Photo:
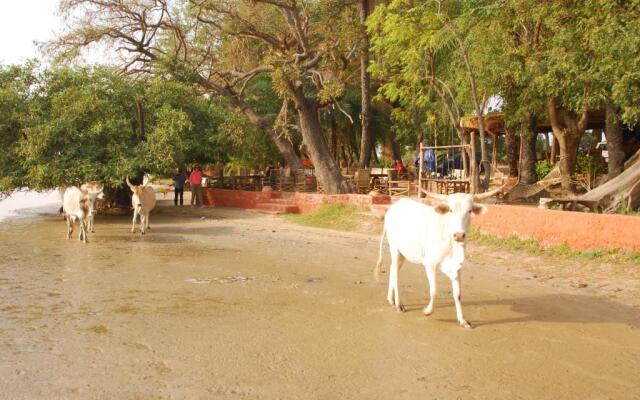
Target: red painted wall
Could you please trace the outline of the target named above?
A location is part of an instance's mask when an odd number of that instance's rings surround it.
[[[506,237],[514,234],[522,238],[535,238],[548,245],[565,243],[574,249],[583,250],[595,248],[617,248],[640,251],[640,217],[548,210],[531,207],[500,205],[488,205],[489,212],[483,216],[472,217],[472,225],[476,227],[483,233]],[[388,204],[396,200],[386,196],[374,196],[353,194],[335,195],[326,195],[314,193],[296,193],[256,192],[203,188],[205,204],[224,207],[255,208],[258,203],[267,202],[272,198],[287,198],[291,204],[297,205],[302,213],[313,212],[323,204],[342,203],[371,207],[373,211],[379,215],[383,215]]]
[[[522,238],[535,238],[547,245],[565,243],[572,248],[582,250],[597,248],[617,248],[640,251],[640,217],[630,216],[548,210],[531,207],[500,205],[488,205],[489,212],[482,216],[472,218],[472,224],[483,233],[506,237],[514,234]]]

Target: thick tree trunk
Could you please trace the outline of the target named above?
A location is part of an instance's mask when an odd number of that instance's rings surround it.
[[[532,184],[537,181],[536,168],[536,163],[537,159],[536,154],[536,142],[537,138],[535,118],[531,118],[529,124],[524,127],[525,128],[521,134],[522,146],[522,155],[520,177],[520,182],[526,184]]]
[[[338,145],[337,124],[335,118],[333,114],[332,113],[330,117],[331,137],[331,153],[334,160],[338,161],[338,156],[337,151]]]
[[[469,168],[470,190],[471,194],[476,194],[479,190],[479,184],[478,163],[476,157],[476,134],[472,131],[470,134],[470,145],[469,164]]]
[[[560,154],[559,168],[560,172],[562,192],[566,195],[574,193],[574,187],[571,181],[571,177],[575,170],[577,152],[580,140],[586,129],[588,115],[586,111],[579,116],[558,104],[554,98],[550,98],[548,103],[550,120],[555,137],[558,139]]]
[[[370,75],[368,71],[369,63],[369,39],[367,34],[363,31],[363,37],[362,54],[360,58],[361,86],[361,112],[360,116],[362,129],[361,134],[360,156],[358,164],[360,168],[365,168],[369,166],[372,147],[372,140],[370,128],[371,108]],[[369,10],[369,0],[361,0],[360,5],[360,21],[364,28]]]
[[[396,139],[396,133],[391,130],[385,135],[385,139],[383,155],[385,157],[394,160],[401,159],[402,156],[400,146]]]
[[[322,131],[319,117],[317,104],[315,100],[306,98],[301,87],[289,82],[289,86],[296,108],[299,117],[300,127],[304,142],[314,166],[317,178],[324,185],[325,193],[331,194],[346,193],[353,191],[350,185],[343,179],[338,166],[332,157]]]
[[[611,180],[623,172],[625,155],[623,148],[623,127],[620,118],[620,110],[609,100],[606,104],[605,136],[607,140],[608,160],[608,179]]]
[[[218,86],[201,76],[198,76],[198,83],[203,87],[209,91],[216,94],[221,95],[228,99],[228,107],[233,111],[240,111],[248,118],[250,122],[259,127],[273,141],[277,148],[284,158],[286,163],[293,169],[299,169],[303,168],[303,164],[294,149],[292,143],[282,136],[277,134],[273,128],[271,122],[257,114],[253,108],[247,103],[235,92],[231,88]]]
[[[295,151],[291,142],[286,139],[283,135],[279,135],[274,129],[270,121],[256,113],[247,103],[235,96],[229,96],[229,101],[233,108],[241,112],[254,124],[264,131],[274,143],[290,168],[294,170],[304,168],[302,163]]]
[[[520,147],[515,132],[512,128],[508,127],[505,129],[506,147],[506,151],[509,168],[509,176],[514,178],[518,177],[519,150]]]

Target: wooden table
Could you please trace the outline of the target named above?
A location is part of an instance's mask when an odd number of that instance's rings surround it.
[[[422,181],[423,183],[423,188],[429,192],[448,195],[454,193],[470,193],[470,182],[467,180],[436,179],[427,179]]]

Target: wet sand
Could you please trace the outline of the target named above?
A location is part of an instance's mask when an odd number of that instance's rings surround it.
[[[151,217],[151,231],[144,237],[129,232],[131,218],[99,216],[89,244],[66,239],[66,225],[59,216],[6,222],[0,228],[0,399],[524,399],[640,399],[640,310],[633,304],[604,296],[590,287],[584,289],[532,279],[518,267],[523,261],[520,256],[473,256],[463,269],[463,306],[465,317],[477,326],[473,331],[458,328],[447,279],[438,275],[439,291],[434,314],[427,318],[420,312],[428,297],[423,269],[407,263],[400,273],[401,299],[409,311],[401,315],[386,304],[386,282],[374,282],[371,272],[377,258],[377,236],[300,227],[271,216],[231,209],[179,210],[167,206]]]

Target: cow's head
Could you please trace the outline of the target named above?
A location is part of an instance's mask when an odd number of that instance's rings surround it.
[[[145,187],[147,182],[145,182],[141,185],[132,185],[127,175],[126,180],[126,182],[129,187],[132,191],[133,192],[132,201],[134,207],[142,207],[142,200]]]
[[[104,200],[104,185],[94,181],[85,183],[81,186],[81,190],[86,193],[89,199],[89,206],[92,213],[95,213],[95,207],[97,200]]]
[[[446,196],[429,194],[431,196],[444,201],[434,207],[435,211],[439,214],[445,216],[447,227],[453,241],[463,243],[466,238],[467,229],[470,222],[471,215],[481,215],[486,213],[487,209],[485,205],[478,203],[481,201],[496,194],[502,190],[502,187],[489,192],[474,195],[459,193]]]

